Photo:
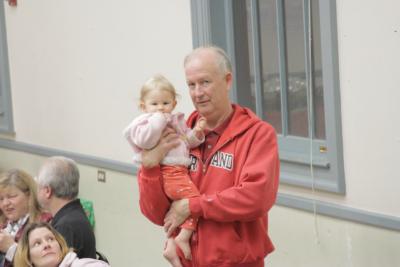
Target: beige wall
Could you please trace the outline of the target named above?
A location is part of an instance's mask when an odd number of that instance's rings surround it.
[[[318,215],[316,217],[311,213],[299,211],[293,209],[275,206],[270,213],[270,235],[277,249],[265,260],[269,267],[356,267],[361,266],[366,267],[385,266],[389,267],[400,266],[400,255],[398,251],[400,244],[400,232],[392,231]],[[94,202],[94,207],[96,224],[95,229],[98,249],[106,254],[113,266],[123,267],[140,266],[146,267],[159,266],[168,266],[161,255],[165,237],[161,228],[152,224],[143,217],[138,206],[138,191],[136,177],[106,170],[106,183],[97,182],[97,168],[80,165],[81,178],[80,189],[80,197]],[[17,166],[35,175],[44,158],[24,153],[0,149],[0,169],[6,169]]]
[[[400,266],[400,255],[398,252],[400,245],[400,232],[392,231],[355,223],[339,220],[329,217],[319,215],[315,216],[311,213],[275,206],[270,213],[270,233],[276,249],[266,261],[269,267],[370,267],[382,266],[389,267]]]
[[[103,0],[44,0],[36,1],[20,0],[17,7],[10,7],[4,0],[5,9],[13,104],[13,111],[16,135],[14,140],[75,152],[129,162],[131,153],[122,135],[122,131],[132,118],[139,114],[137,104],[139,89],[145,80],[156,73],[161,73],[171,80],[183,97],[178,102],[177,111],[191,112],[192,106],[187,94],[183,72],[183,56],[192,49],[190,10],[190,0],[176,0],[166,1],[160,0],[138,1],[124,0],[116,2]]]
[[[16,136],[5,136],[18,141],[125,162],[129,162],[131,157],[130,149],[121,135],[121,131],[133,117],[140,112],[136,109],[138,90],[146,78],[155,72],[161,72],[171,79],[182,96],[177,110],[189,113],[192,109],[185,84],[182,66],[182,58],[192,48],[190,2],[185,0],[164,1],[160,0],[140,1],[123,1],[118,4],[103,0],[75,1],[20,1],[15,9],[5,4],[6,24],[8,37],[14,120]],[[400,124],[396,123],[400,108],[396,103],[400,96],[400,75],[396,75],[400,58],[399,17],[400,1],[386,0],[384,4],[380,2],[349,1],[337,0],[338,38],[344,156],[347,194],[343,196],[321,192],[314,193],[296,187],[282,186],[280,192],[307,197],[392,216],[400,217],[400,206],[391,204],[400,202],[398,191],[400,184],[397,173],[398,152],[400,148]]]
[[[19,1],[16,9],[5,3],[6,25],[8,37],[14,120],[16,136],[5,136],[14,140],[42,146],[125,162],[129,162],[131,158],[130,149],[121,135],[121,131],[133,117],[139,113],[136,107],[139,87],[147,77],[156,72],[164,73],[176,86],[182,97],[177,110],[188,114],[193,108],[186,89],[182,67],[182,58],[192,48],[190,1],[178,0],[123,1],[116,4],[103,0],[73,1],[62,0],[56,1],[42,0],[38,1]],[[338,39],[344,158],[347,194],[343,196],[321,192],[314,193],[296,187],[282,186],[280,192],[311,198],[396,217],[400,217],[400,206],[391,204],[400,202],[398,191],[400,184],[397,173],[398,152],[400,148],[400,124],[396,123],[400,108],[397,102],[400,97],[400,75],[396,75],[400,58],[399,18],[400,1],[391,0],[366,2],[337,0]]]

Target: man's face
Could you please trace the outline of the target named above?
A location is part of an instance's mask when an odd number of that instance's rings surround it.
[[[46,191],[47,193],[48,188],[44,186],[42,186],[38,184],[37,193],[37,198],[39,203],[42,208],[47,209],[47,196]]]
[[[186,80],[191,98],[194,105],[201,115],[208,119],[210,116],[215,117],[224,112],[226,107],[229,106],[229,91],[231,83],[231,73],[221,73],[221,71],[216,63],[212,53],[209,52],[196,55],[187,62],[185,66],[185,70]]]

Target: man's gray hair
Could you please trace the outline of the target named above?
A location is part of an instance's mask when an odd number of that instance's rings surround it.
[[[76,163],[74,160],[64,157],[59,156],[55,156],[47,159],[40,169],[37,179],[37,182],[40,187],[49,186],[52,190],[55,196],[59,198],[66,199],[75,199],[79,192],[79,171]]]
[[[216,62],[221,72],[221,73],[225,74],[229,72],[232,73],[232,64],[226,52],[221,48],[217,46],[213,45],[204,45],[206,46],[201,46],[197,48],[196,48],[187,55],[184,59],[184,66],[196,55],[200,52],[205,51],[212,51],[216,56]]]

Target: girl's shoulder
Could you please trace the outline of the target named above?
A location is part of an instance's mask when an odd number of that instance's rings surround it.
[[[59,267],[109,267],[111,266],[107,263],[103,261],[95,259],[89,258],[83,258],[79,259],[76,254],[77,253],[71,252],[69,252],[64,258],[62,262],[60,263]]]

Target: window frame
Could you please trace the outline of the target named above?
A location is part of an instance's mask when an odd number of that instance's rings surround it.
[[[14,134],[14,128],[12,111],[11,90],[10,82],[9,63],[8,59],[7,38],[5,23],[4,3],[0,4],[0,133],[10,134]]]
[[[324,94],[324,107],[326,140],[278,135],[279,149],[281,164],[281,183],[342,194],[346,192],[345,183],[341,122],[341,112],[339,78],[336,11],[336,0],[320,0],[319,5],[322,63]],[[245,1],[239,0],[234,1],[230,0],[217,1],[207,0],[191,0],[193,39],[193,47],[209,44],[215,44],[225,49],[231,58],[235,77],[231,95],[233,101],[237,102],[240,97],[248,92],[239,91],[238,88],[250,88],[249,81],[252,77],[242,77],[247,71],[239,68],[243,68],[243,62],[248,62],[248,50],[244,53],[247,42],[247,36],[244,41],[241,32],[248,30],[243,26],[244,19],[240,12],[244,11],[243,5]],[[258,12],[257,14],[258,0],[250,0],[253,9],[252,17],[253,31],[257,33]],[[256,112],[261,118],[262,110],[262,95],[256,91]],[[255,68],[254,84],[261,83],[261,68]],[[256,52],[260,48],[260,42],[259,38],[253,38],[251,44]],[[259,64],[260,56],[254,55],[253,60],[254,64]],[[277,7],[282,4],[282,0],[276,0]],[[279,23],[276,30],[282,30]],[[311,0],[303,0],[304,5]],[[243,58],[243,54],[247,54],[247,59]],[[311,172],[311,163],[313,167]]]

